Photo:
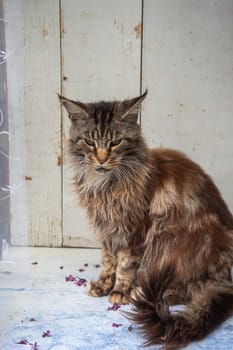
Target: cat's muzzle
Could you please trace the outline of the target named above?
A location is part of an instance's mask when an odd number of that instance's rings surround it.
[[[95,168],[95,171],[101,174],[104,174],[110,171],[110,169],[105,168],[107,167],[101,166],[99,166]]]

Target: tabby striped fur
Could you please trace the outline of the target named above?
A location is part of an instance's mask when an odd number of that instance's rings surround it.
[[[203,338],[229,316],[233,314],[233,288],[231,282],[231,269],[233,258],[233,218],[213,181],[200,167],[179,151],[164,149],[151,150],[147,148],[137,123],[137,117],[140,105],[147,93],[139,97],[121,102],[117,101],[110,102],[84,103],[70,100],[60,96],[61,101],[68,112],[71,122],[69,146],[70,158],[74,168],[74,185],[81,205],[87,209],[87,213],[102,243],[103,257],[103,270],[98,281],[89,283],[88,293],[93,296],[109,295],[110,302],[121,304],[133,302],[135,311],[129,316],[139,324],[145,335],[147,345],[162,344],[163,349],[177,349],[195,340]],[[186,309],[174,314],[169,311],[169,306],[177,302],[187,304]]]

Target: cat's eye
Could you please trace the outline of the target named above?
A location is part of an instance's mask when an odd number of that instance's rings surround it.
[[[93,140],[89,139],[84,139],[84,140],[88,146],[94,147],[95,146],[95,142]]]
[[[114,147],[118,145],[122,142],[122,139],[117,139],[110,142],[110,147]]]

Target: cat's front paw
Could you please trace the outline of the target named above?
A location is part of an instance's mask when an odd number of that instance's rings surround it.
[[[98,282],[99,281],[95,282],[92,281],[87,284],[86,289],[87,294],[94,297],[99,297],[108,295],[109,291],[105,290],[105,289],[102,283]]]
[[[121,293],[123,292],[112,290],[109,296],[109,302],[113,304],[117,304],[122,305],[128,304],[130,301],[130,293]]]
[[[109,294],[113,287],[114,280],[114,276],[108,276],[108,275],[103,278],[102,276],[98,281],[92,281],[87,284],[86,290],[87,294],[91,296],[98,297],[105,296]]]

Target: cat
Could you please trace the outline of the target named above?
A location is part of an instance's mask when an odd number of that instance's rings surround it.
[[[103,269],[98,280],[89,282],[87,291],[89,295],[97,297],[108,295],[111,303],[124,304],[133,303],[133,310],[128,316],[144,331],[145,345],[161,344],[163,349],[178,349],[193,341],[202,339],[233,313],[233,288],[231,280],[231,268],[233,261],[233,218],[219,191],[211,179],[200,167],[180,151],[168,149],[148,149],[137,122],[138,114],[142,102],[146,96],[147,90],[143,95],[123,101],[84,103],[59,96],[62,104],[67,111],[71,121],[69,145],[69,156],[74,169],[74,186],[79,198],[80,205],[86,208],[88,216],[97,232],[102,245]],[[186,305],[184,310],[172,312],[168,306],[179,303]]]

